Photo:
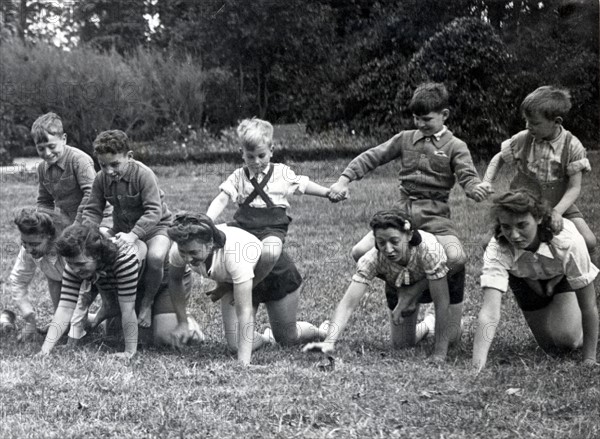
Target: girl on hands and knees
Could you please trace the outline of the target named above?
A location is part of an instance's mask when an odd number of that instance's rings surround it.
[[[583,362],[587,365],[595,365],[598,336],[598,312],[593,282],[598,273],[598,268],[592,264],[584,239],[569,219],[563,219],[565,225],[557,235],[551,230],[551,210],[532,193],[526,190],[514,190],[494,199],[491,212],[495,227],[495,235],[490,241],[485,251],[481,280],[483,302],[479,315],[473,350],[473,367],[478,372],[485,366],[489,350],[500,319],[502,297],[510,287],[527,323],[540,347],[545,350],[583,348]]]
[[[229,291],[220,299],[226,340],[230,349],[237,352],[238,360],[245,365],[250,363],[252,351],[271,341],[270,332],[276,342],[286,345],[310,341],[318,337],[318,328],[309,323],[296,321],[301,277],[291,259],[284,251],[269,275],[257,285],[254,285],[254,270],[261,256],[262,244],[258,238],[239,228],[222,225],[216,226],[206,214],[179,213],[168,230],[169,237],[174,241],[169,254],[169,288],[179,324],[171,333],[174,345],[185,343],[189,333],[182,281],[185,270],[188,266],[194,271],[219,283],[233,284],[233,291]],[[265,303],[271,326],[270,331],[261,335],[255,331],[255,314],[260,303]]]
[[[414,345],[431,332],[435,331],[435,340],[433,360],[443,362],[446,356],[449,343],[458,341],[461,335],[462,295],[462,273],[458,273],[458,280],[448,276],[447,258],[444,248],[432,234],[414,229],[411,217],[402,210],[393,209],[376,213],[370,223],[375,239],[375,247],[359,259],[352,281],[336,310],[333,319],[321,326],[328,326],[328,332],[324,342],[307,344],[303,351],[320,350],[326,353],[333,351],[335,345],[352,314],[365,294],[372,279],[378,277],[384,279],[386,284],[386,294],[391,325],[391,335],[393,347],[400,348]],[[417,317],[420,303],[426,303],[434,301],[435,315],[427,316],[425,321],[417,325]]]

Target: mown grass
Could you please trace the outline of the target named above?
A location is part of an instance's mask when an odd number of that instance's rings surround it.
[[[451,350],[446,365],[434,366],[425,361],[433,345],[429,340],[414,349],[395,351],[389,347],[389,325],[381,282],[374,285],[351,320],[336,353],[334,370],[318,354],[303,355],[298,348],[268,347],[253,354],[254,367],[242,368],[227,350],[223,341],[219,308],[206,299],[196,277],[191,308],[208,337],[201,347],[179,351],[145,346],[128,366],[104,355],[121,347],[117,342],[96,337],[84,351],[74,352],[61,348],[47,359],[32,358],[40,343],[19,344],[12,335],[0,339],[0,437],[14,437],[340,437],[570,437],[595,438],[600,436],[600,371],[579,367],[579,353],[558,357],[548,356],[538,349],[511,296],[507,297],[487,368],[477,377],[469,372],[473,327],[481,301],[478,280],[485,238],[488,234],[487,203],[478,204],[466,199],[460,189],[454,189],[451,200],[453,212],[469,254],[465,315],[466,329],[460,347]],[[373,175],[351,186],[351,199],[338,205],[311,197],[295,197],[292,201],[294,219],[287,244],[305,278],[299,318],[318,323],[329,317],[344,291],[354,268],[348,250],[366,231],[371,214],[392,204],[397,190],[393,164],[377,170]],[[171,208],[204,211],[224,178],[235,168],[233,164],[189,165],[155,168]],[[1,279],[6,279],[14,260],[18,239],[10,218],[13,207],[35,203],[36,183],[33,176],[3,176],[0,188],[0,232],[2,239]],[[600,154],[591,153],[594,174],[586,176],[579,205],[595,233],[599,235]],[[291,164],[296,170],[327,186],[337,178],[347,161],[309,162]],[[40,275],[30,288],[41,320],[50,320],[50,302]],[[268,322],[265,311],[261,309],[257,320],[262,329]],[[1,306],[14,308],[5,293],[0,299]],[[223,213],[225,220],[231,218],[232,208]]]

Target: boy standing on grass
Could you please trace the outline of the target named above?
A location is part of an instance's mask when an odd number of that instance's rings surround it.
[[[270,162],[273,152],[273,126],[267,121],[254,118],[242,120],[237,129],[241,146],[240,150],[245,166],[235,170],[219,188],[220,192],[210,205],[206,214],[214,221],[218,217],[227,205],[230,199],[239,205],[234,215],[234,222],[228,224],[244,229],[262,241],[262,254],[255,271],[255,278],[263,279],[274,267],[280,256],[291,219],[286,213],[289,206],[288,197],[295,192],[322,197],[328,197],[329,189],[311,181],[307,176],[296,175],[291,168],[283,164]],[[212,294],[214,300],[218,299],[218,292]]]
[[[593,261],[598,264],[599,252],[596,238],[585,221],[581,213],[574,203],[580,194],[583,173],[591,171],[591,167],[584,148],[580,141],[561,125],[571,107],[569,91],[550,86],[542,86],[528,95],[521,104],[521,111],[526,123],[527,128],[502,143],[500,152],[495,155],[491,161],[484,177],[485,182],[493,183],[498,171],[505,162],[516,167],[517,173],[510,185],[511,189],[528,189],[546,201],[552,208],[552,227],[555,233],[559,233],[563,226],[563,217],[571,220],[584,239]]]
[[[402,131],[384,143],[366,151],[350,162],[336,183],[331,186],[330,199],[339,200],[347,196],[349,183],[361,179],[372,170],[393,160],[397,160],[400,184],[399,198],[394,206],[408,212],[413,219],[415,228],[433,234],[444,248],[448,259],[447,264],[454,276],[449,276],[450,290],[464,289],[466,255],[450,216],[449,199],[450,192],[457,179],[468,197],[478,202],[484,200],[489,194],[489,184],[482,183],[473,164],[471,154],[465,143],[453,135],[444,124],[450,114],[448,92],[442,83],[424,83],[417,87],[409,105],[417,129]],[[358,260],[375,245],[373,232],[369,232],[352,250],[353,259]]]
[[[96,173],[92,158],[81,150],[67,145],[67,136],[64,132],[61,118],[56,114],[51,112],[41,116],[33,123],[31,131],[38,155],[45,161],[38,166],[38,173],[39,185],[37,203],[38,208],[53,210],[57,208],[73,222],[80,222],[83,210],[87,202]]]
[[[114,240],[119,247],[135,245],[139,239],[147,244],[146,268],[142,280],[145,290],[138,316],[138,322],[141,327],[149,327],[151,323],[151,310],[154,299],[163,278],[164,262],[169,250],[171,242],[167,234],[167,228],[173,217],[164,200],[164,193],[159,187],[157,178],[153,171],[142,163],[133,159],[127,135],[121,130],[102,131],[94,140],[93,147],[101,169],[94,181],[91,194],[83,213],[83,222],[89,222],[99,225],[102,219],[102,213],[108,201],[113,207],[113,227],[107,232]]]

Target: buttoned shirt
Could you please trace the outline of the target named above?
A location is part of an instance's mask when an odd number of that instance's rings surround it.
[[[72,221],[80,222],[83,210],[90,194],[96,173],[92,158],[81,150],[65,145],[65,150],[56,163],[49,165],[45,162],[40,163],[37,168],[38,172],[39,185],[37,202],[37,206],[52,210],[57,207]]]
[[[562,164],[563,149],[568,131],[561,127],[559,135],[551,140],[542,140],[531,137],[532,145],[526,157],[527,146],[525,142],[527,138],[527,130],[522,131],[501,144],[501,156],[506,163],[531,171],[540,182],[549,182],[558,180],[563,178],[563,169],[566,168],[566,175],[570,176],[580,172],[589,172],[591,168],[585,149],[577,137],[572,136],[568,147],[568,163]]]
[[[422,194],[427,198],[430,193],[435,193],[447,199],[451,189],[457,180],[464,190],[467,196],[473,198],[472,192],[481,181],[476,170],[469,150],[464,142],[453,136],[452,132],[445,128],[433,136],[425,136],[420,130],[412,130],[402,131],[384,143],[364,152],[351,161],[342,174],[351,181],[362,179],[368,173],[378,167],[391,161],[396,160],[401,187],[409,193]]]
[[[288,197],[296,192],[304,193],[310,180],[307,176],[296,175],[290,167],[284,164],[274,163],[274,167],[273,174],[264,188],[265,193],[270,197],[275,206],[279,207],[290,208]],[[243,168],[237,168],[218,188],[228,195],[232,201],[238,204],[242,204],[250,194],[254,191],[254,187],[246,176]],[[269,169],[269,164],[264,169],[256,174],[250,171],[250,177],[256,177],[258,183],[260,183],[266,175]],[[250,204],[251,207],[262,208],[268,207],[265,202],[260,196],[254,199]]]
[[[482,269],[481,282],[481,288],[493,288],[503,292],[507,292],[509,273],[516,277],[537,280],[547,280],[563,274],[573,289],[580,289],[590,284],[596,277],[599,269],[592,263],[584,240],[572,222],[567,219],[563,219],[563,230],[548,243],[541,243],[535,252],[516,248],[511,245],[492,238],[488,245],[484,254],[484,264]]]
[[[142,241],[157,226],[168,227],[172,218],[172,214],[164,201],[164,193],[159,187],[157,178],[152,170],[139,161],[131,160],[121,178],[116,180],[109,176],[103,171],[99,172],[94,181],[91,194],[83,213],[83,221],[88,221],[99,225],[103,218],[103,211],[107,201],[114,207],[113,214],[113,231],[118,232],[134,232]]]
[[[368,284],[377,276],[382,276],[387,283],[397,288],[413,284],[422,279],[436,280],[445,277],[449,270],[446,264],[447,256],[443,247],[431,233],[420,231],[422,242],[417,246],[410,246],[408,262],[406,266],[390,260],[374,247],[359,259],[355,273],[352,277],[352,281]]]

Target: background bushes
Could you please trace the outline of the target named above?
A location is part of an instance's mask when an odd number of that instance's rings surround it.
[[[353,134],[371,136],[370,146],[413,124],[406,106],[417,83],[427,80],[444,81],[451,94],[451,130],[470,144],[473,154],[485,158],[498,150],[499,141],[524,127],[518,106],[527,93],[540,86],[551,84],[570,89],[574,106],[565,124],[589,148],[597,148],[600,113],[598,107],[598,3],[581,0],[455,0],[446,3],[435,0],[296,0],[224,0],[216,2],[124,0],[89,0],[72,4],[71,13],[55,2],[50,12],[44,2],[8,0],[0,5],[0,70],[2,93],[0,101],[0,140],[4,149],[20,153],[32,144],[27,133],[34,118],[49,110],[62,115],[71,143],[89,152],[91,142],[99,130],[121,128],[148,151],[164,155],[164,159],[197,157],[195,150],[214,155],[231,127],[241,118],[259,116],[278,124],[304,122],[311,134],[340,137],[339,152],[352,150]],[[287,144],[304,152],[311,143],[308,137]],[[67,37],[56,47],[56,22]],[[318,146],[314,156],[329,154],[330,146]],[[54,16],[54,26],[43,27],[45,16]],[[154,17],[154,27],[150,27],[148,16]],[[219,149],[229,151],[227,141]]]

